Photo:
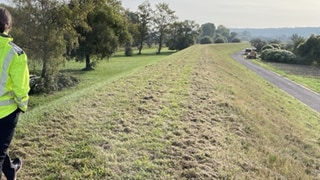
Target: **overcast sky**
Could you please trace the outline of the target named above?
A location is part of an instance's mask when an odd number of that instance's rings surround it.
[[[283,27],[320,27],[320,0],[245,0],[149,0],[154,10],[155,4],[164,2],[168,3],[170,8],[175,11],[180,20],[193,20],[200,24],[208,22],[214,23],[216,25],[224,25],[230,28],[260,28]],[[136,11],[138,6],[145,0],[122,0],[122,5],[126,8],[128,8],[132,11]]]
[[[320,27],[320,0],[245,0],[149,0],[154,10],[156,4],[164,2],[169,4],[170,8],[175,11],[180,20],[193,20],[200,24],[208,22],[214,23],[216,25],[224,25],[230,28],[259,28],[282,27]],[[124,7],[128,8],[132,11],[136,11],[139,5],[145,1],[143,0],[121,0]],[[9,0],[0,0],[0,3],[7,2]]]

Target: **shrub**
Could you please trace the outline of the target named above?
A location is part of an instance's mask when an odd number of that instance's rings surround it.
[[[219,37],[221,38],[217,38],[214,42],[215,43],[225,43],[226,42],[223,38]]]
[[[52,77],[51,76],[50,83],[47,89],[45,86],[45,84],[48,80],[39,76],[35,75],[30,75],[30,94],[53,93],[51,92],[55,91],[59,91],[66,88],[72,87],[78,84],[79,82],[80,81],[76,78],[70,75],[63,73],[58,73],[56,76]]]
[[[267,44],[266,42],[258,38],[257,38],[250,40],[251,46],[255,47],[257,52],[261,52],[262,47]]]
[[[296,63],[296,55],[291,52],[291,51],[276,49],[265,49],[267,50],[263,50],[260,57],[261,57],[262,60],[267,61],[273,62],[290,63]]]
[[[213,41],[211,37],[209,36],[205,36],[200,40],[200,44],[212,44]]]
[[[281,46],[278,44],[268,44],[264,45],[261,49],[261,51],[262,51],[269,49],[281,49]]]
[[[273,43],[269,44],[275,49],[281,49],[281,45],[279,44]]]
[[[128,46],[125,48],[125,56],[132,56],[133,54],[133,52],[132,47]]]
[[[242,41],[238,38],[234,38],[234,40],[233,38],[231,42],[234,43],[240,43]]]
[[[320,46],[320,35],[311,35],[305,42],[300,44],[297,48],[297,51],[298,55],[306,59],[309,59],[309,61],[314,61],[319,64],[320,62],[320,50],[319,52]]]
[[[270,44],[268,44],[264,46],[260,49],[263,51],[269,49],[274,49],[274,47]]]

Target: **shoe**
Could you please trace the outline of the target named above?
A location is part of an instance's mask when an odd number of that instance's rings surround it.
[[[15,158],[12,162],[13,165],[15,169],[15,174],[13,179],[16,180],[17,172],[21,169],[22,165],[22,161],[18,158]]]

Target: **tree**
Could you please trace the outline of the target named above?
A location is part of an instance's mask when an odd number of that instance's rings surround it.
[[[212,44],[213,42],[212,38],[209,36],[205,36],[200,39],[200,44]]]
[[[212,38],[213,39],[215,38],[216,30],[216,28],[214,24],[212,23],[204,23],[206,24],[202,24],[200,28],[201,33],[200,34],[200,39],[202,39],[202,38],[207,36]]]
[[[217,36],[221,37],[219,38],[223,38],[223,37],[228,40],[228,39],[230,35],[230,30],[224,26],[223,25],[219,25],[217,28],[216,32]]]
[[[138,14],[137,12],[139,25],[138,28],[139,36],[139,43],[138,50],[139,50],[138,54],[140,55],[143,47],[143,44],[146,39],[148,35],[149,30],[149,26],[151,19],[151,15],[152,11],[150,3],[148,1],[144,1],[140,6],[139,4],[138,10]]]
[[[297,49],[297,53],[302,57],[306,58],[306,62],[307,61],[311,63],[314,61],[320,63],[320,50],[319,52],[320,46],[320,35],[311,35],[305,42],[299,45]]]
[[[73,38],[69,38],[69,37],[68,33],[65,38],[66,38],[67,44],[67,56],[71,57],[72,58],[77,56],[77,47],[79,46],[79,42],[78,41],[81,34],[79,32],[81,28],[81,32],[88,31],[92,30],[91,29],[91,28],[88,24],[87,19],[89,12],[93,11],[95,4],[91,1],[87,1],[85,4],[83,1],[75,0],[71,0],[67,6],[70,13],[69,12],[70,23],[72,28],[71,32],[75,32],[76,34],[77,39],[75,41]]]
[[[249,41],[251,38],[251,33],[248,31],[243,31],[242,33],[241,31],[239,35],[238,33],[238,35],[240,39],[240,40],[245,41]]]
[[[16,39],[17,43],[21,44],[28,53],[29,59],[39,60],[42,65],[41,77],[44,79],[44,87],[49,91],[55,90],[57,85],[55,77],[59,70],[59,66],[63,63],[65,59],[63,56],[66,50],[66,46],[65,35],[68,33],[70,38],[75,38],[75,34],[70,26],[69,12],[65,5],[60,0],[14,0],[15,5],[14,12],[15,22],[20,22],[15,24],[15,28],[12,33]]]
[[[263,46],[265,46],[267,43],[264,41],[258,38],[255,38],[250,41],[250,42],[253,47],[255,47],[257,52],[260,52]]]
[[[196,38],[199,34],[198,32],[199,26],[193,21],[189,21],[187,20],[183,22],[175,22],[175,23],[171,25],[170,32],[170,37],[168,42],[166,43],[168,48],[171,50],[181,50],[186,48],[192,45],[196,42]]]
[[[165,36],[168,31],[169,25],[173,23],[177,18],[174,14],[176,12],[169,8],[169,5],[165,3],[160,3],[156,5],[156,10],[154,14],[154,19],[155,31],[157,32],[158,42],[158,49],[157,54],[160,54],[162,47],[164,43]]]
[[[132,37],[132,44],[129,46],[138,46],[139,44],[139,39],[140,35],[139,30],[139,18],[137,13],[136,12],[132,12],[128,10],[125,10],[125,13],[128,20],[128,30]]]
[[[231,32],[229,36],[228,37],[228,42],[234,42],[235,38],[236,40],[238,35],[236,32]],[[236,41],[237,43],[237,40]]]
[[[91,56],[95,57],[94,61],[95,60],[100,60],[107,57],[108,58],[116,51],[119,46],[127,44],[131,42],[131,37],[128,31],[128,25],[126,21],[125,15],[122,11],[121,2],[114,0],[107,0],[85,1],[78,0],[79,4],[83,6],[94,4],[93,11],[90,11],[87,16],[87,24],[90,28],[84,28],[83,26],[79,26],[75,28],[80,35],[79,40],[79,56],[85,58],[85,68],[82,70],[92,70],[94,65],[95,61],[92,62]]]
[[[297,34],[293,34],[290,38],[290,39],[292,42],[292,50],[293,52],[297,52],[297,50],[298,46],[306,41],[306,39],[304,37],[300,36]]]
[[[220,36],[216,38],[214,42],[215,43],[217,44],[222,43],[226,43],[227,41],[227,40],[224,36]]]
[[[239,38],[234,38],[234,40],[233,38],[231,42],[234,43],[240,43],[241,41],[241,39]]]

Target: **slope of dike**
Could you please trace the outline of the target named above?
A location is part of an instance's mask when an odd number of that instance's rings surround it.
[[[172,55],[155,64],[149,65],[120,78],[101,84],[89,92],[77,92],[79,97],[50,106],[37,109],[37,113],[32,111],[22,117],[10,153],[22,157],[25,165],[19,174],[20,179],[189,179],[318,179],[320,171],[320,137],[319,114],[315,112],[284,92],[258,76],[231,58],[231,54],[245,48],[242,44],[227,44],[223,45],[197,45]]]

